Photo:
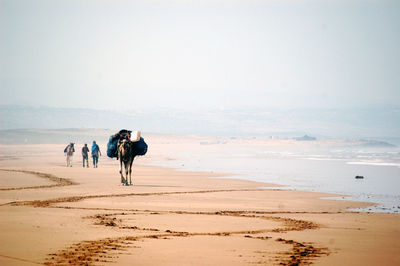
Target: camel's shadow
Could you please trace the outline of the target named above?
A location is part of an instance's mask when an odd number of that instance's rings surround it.
[[[121,186],[127,186],[131,187],[129,186],[136,187],[148,187],[152,188],[150,187],[159,188],[172,188],[183,187],[181,186],[177,186],[171,185],[167,186],[157,185],[143,184],[139,185],[131,184],[127,184],[121,183]]]

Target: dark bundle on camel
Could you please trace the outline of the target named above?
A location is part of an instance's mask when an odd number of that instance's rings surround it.
[[[138,156],[145,155],[148,147],[144,140],[140,135],[140,132],[138,132],[136,140],[133,141],[130,139],[132,131],[124,129],[114,135],[110,137],[109,142],[107,146],[107,155],[111,158],[115,157],[120,160],[120,165],[121,183],[126,185],[132,185],[131,175],[132,169],[132,164],[135,157]],[[125,170],[125,178],[123,175],[123,167]],[[128,173],[129,175],[130,183],[128,184]]]
[[[111,158],[113,158],[117,157],[118,160],[118,146],[120,142],[124,139],[130,140],[131,134],[132,131],[124,129],[122,129],[117,133],[111,136],[110,137],[107,146],[107,156]]]

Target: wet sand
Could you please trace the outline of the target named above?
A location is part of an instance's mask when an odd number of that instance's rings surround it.
[[[346,211],[347,208],[366,207],[367,203],[319,199],[331,195],[319,193],[275,190],[274,185],[227,178],[228,174],[201,172],[186,172],[140,164],[140,160],[134,163],[134,186],[121,186],[117,161],[101,157],[98,168],[82,168],[80,155],[76,153],[72,167],[67,169],[62,152],[64,145],[26,145],[22,146],[0,146],[0,265],[33,265],[37,264],[56,265],[244,265],[252,264],[275,265],[314,264],[319,265],[400,265],[400,214],[355,213]],[[146,161],[161,159],[150,153]]]

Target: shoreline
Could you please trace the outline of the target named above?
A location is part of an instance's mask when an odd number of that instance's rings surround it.
[[[328,196],[322,196],[321,199],[342,201],[348,201],[358,203],[363,203],[367,206],[356,208],[350,208],[343,211],[355,212],[376,213],[398,214],[400,210],[394,210],[383,208],[382,209],[374,208],[382,205],[378,202],[373,201],[357,200],[354,196],[347,194],[342,194],[320,191],[314,191],[305,190],[294,188],[288,185],[281,184],[275,183],[265,183],[269,185],[267,186],[261,186],[260,189],[277,189],[285,191],[293,191],[315,193],[325,194]],[[246,174],[224,173],[212,171],[202,171],[186,169],[182,166],[180,167],[166,166],[161,163],[147,163],[143,165],[149,166],[162,167],[173,169],[177,171],[188,172],[197,172],[207,174],[220,174],[219,178],[226,179],[231,179],[247,181],[259,183],[259,182],[264,183],[264,181],[257,181],[250,178],[246,178],[246,176],[251,176]]]
[[[341,194],[319,191],[310,191],[293,188],[287,185],[274,183],[264,183],[268,186],[260,186],[259,189],[272,190],[277,190],[298,192],[317,193],[325,195],[320,198],[322,200],[327,200],[348,201],[350,202],[366,204],[364,207],[344,209],[343,211],[351,212],[380,213],[394,214],[398,214],[398,211],[381,210],[377,209],[370,209],[381,204],[380,203],[371,201],[363,201],[355,199],[353,196],[346,194]],[[265,182],[248,179],[244,177],[246,175],[240,175],[232,173],[223,173],[211,171],[204,171],[190,170],[183,168],[160,165],[156,164],[143,164],[147,166],[163,167],[183,172],[195,172],[207,174],[215,174],[219,175],[218,178],[229,180],[230,179],[246,181],[258,183],[263,183]]]
[[[256,139],[253,143],[248,139],[210,138],[190,136],[179,140],[166,139],[167,145],[161,142],[157,143],[165,146],[169,145],[177,149],[174,153],[170,153],[162,160],[151,165],[172,167],[186,171],[201,171],[206,168],[208,172],[216,172],[231,173],[230,177],[255,181],[273,183],[292,189],[302,191],[321,192],[340,195],[340,201],[344,196],[346,200],[368,202],[376,206],[358,211],[388,213],[398,213],[400,204],[400,194],[393,188],[400,184],[398,177],[400,170],[396,164],[375,164],[370,163],[356,164],[350,163],[358,153],[353,150],[347,156],[345,147],[337,146],[333,142],[300,143],[288,140],[281,141]],[[389,156],[392,152],[380,150],[379,156]],[[315,157],[319,156],[319,160],[309,160],[310,154]],[[355,179],[355,175],[364,175],[365,179]],[[206,140],[213,144],[203,145]],[[318,145],[324,146],[315,150]],[[335,149],[340,149],[339,155]],[[365,150],[361,155],[365,157]],[[309,147],[310,151],[304,152]],[[371,150],[367,154],[375,152]],[[278,148],[280,142],[282,147]],[[397,157],[392,159],[398,161]]]

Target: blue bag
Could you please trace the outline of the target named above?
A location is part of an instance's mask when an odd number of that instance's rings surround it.
[[[107,156],[111,158],[113,158],[117,157],[117,151],[118,137],[116,137],[113,135],[111,136],[110,137],[107,146]]]
[[[140,137],[140,140],[136,142],[134,142],[135,146],[134,145],[135,149],[135,153],[140,156],[142,156],[146,154],[147,153],[148,145],[147,145],[142,137]]]

